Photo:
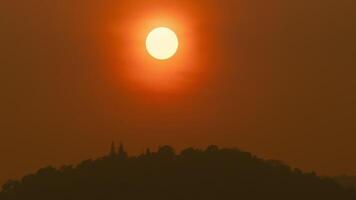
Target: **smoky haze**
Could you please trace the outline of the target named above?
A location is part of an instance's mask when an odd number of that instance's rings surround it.
[[[278,159],[294,166],[328,175],[346,174],[356,174],[356,138],[355,134],[356,106],[356,48],[356,2],[349,0],[292,0],[250,1],[238,0],[180,1],[165,3],[161,0],[143,1],[79,0],[75,1],[5,0],[0,3],[0,89],[1,93],[0,104],[1,117],[0,124],[0,182],[13,177],[17,177],[49,164],[58,165],[77,162],[85,158],[103,155],[111,141],[124,141],[130,153],[138,153],[147,147],[154,147],[166,143],[181,148],[188,146],[200,147],[213,143],[222,146],[237,146],[265,157]],[[169,96],[159,102],[152,97],[156,94],[133,92],[125,86],[129,83],[114,76],[109,55],[113,53],[108,46],[112,42],[106,28],[117,18],[119,22],[128,21],[124,13],[139,12],[132,7],[135,3],[142,9],[149,4],[174,7],[196,13],[197,31],[207,45],[206,51],[214,55],[215,62],[202,66],[212,73],[193,93]],[[204,15],[203,10],[213,11],[214,15]],[[116,54],[122,54],[124,50],[120,49]]]

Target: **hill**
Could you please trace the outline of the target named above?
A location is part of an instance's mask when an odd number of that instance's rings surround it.
[[[351,188],[356,189],[356,176],[353,176],[343,175],[341,176],[335,177],[335,180],[341,185],[347,188]]]
[[[170,146],[163,146],[156,152],[148,151],[144,154],[129,158],[121,146],[119,153],[112,149],[110,155],[94,160],[86,160],[75,166],[64,166],[59,169],[48,167],[41,169],[36,173],[24,177],[19,181],[10,181],[5,184],[0,195],[0,200],[111,200],[116,199],[145,200],[180,200],[184,199],[201,200],[247,199],[252,200],[268,199],[281,200],[313,200],[318,199],[329,200],[356,200],[356,195],[355,191],[341,187],[331,179],[321,178],[314,173],[305,173],[297,169],[293,169],[277,161],[264,160],[245,152],[235,149],[220,149],[216,146],[211,146],[204,150],[189,148],[177,155]]]

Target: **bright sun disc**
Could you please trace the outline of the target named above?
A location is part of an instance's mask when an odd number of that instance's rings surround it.
[[[146,48],[149,54],[153,57],[159,60],[166,60],[170,58],[177,52],[179,44],[178,38],[174,31],[166,27],[159,27],[154,29],[148,34],[148,35],[146,39]]]

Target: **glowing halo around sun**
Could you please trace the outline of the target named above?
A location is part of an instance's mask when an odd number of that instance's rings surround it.
[[[169,59],[176,54],[177,51],[179,46],[179,41],[177,36],[175,32],[169,28],[165,27],[159,27],[154,29],[147,35],[146,42],[146,48],[148,53],[154,58],[160,60],[165,60]]]
[[[110,30],[111,38],[102,37],[105,41],[103,48],[111,47],[107,53],[110,66],[113,66],[115,73],[108,73],[108,76],[118,75],[118,77],[111,80],[121,88],[124,86],[131,93],[139,96],[143,95],[154,96],[167,100],[176,95],[187,94],[194,91],[202,86],[206,79],[211,76],[210,66],[215,62],[215,57],[212,53],[216,46],[214,40],[210,41],[211,35],[204,26],[200,26],[196,27],[200,22],[193,12],[183,9],[178,9],[174,6],[162,10],[155,7],[149,10],[151,3],[148,1],[142,1],[148,4],[140,13],[134,12],[137,6],[133,3],[133,12],[128,13],[124,13],[125,18],[118,17],[118,21],[114,20],[113,23],[108,23]],[[204,54],[201,53],[201,49],[204,49]]]

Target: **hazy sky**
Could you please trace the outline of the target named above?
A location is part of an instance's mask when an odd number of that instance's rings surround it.
[[[171,144],[178,149],[190,146],[203,147],[212,143],[229,147],[238,147],[263,157],[281,160],[293,166],[329,175],[356,173],[356,1],[352,0],[208,0],[180,0],[174,1],[152,0],[47,0],[1,0],[0,5],[0,162],[0,184],[9,178],[18,177],[50,164],[58,166],[100,156],[108,151],[111,141],[124,141],[130,153],[140,153],[147,147],[155,148],[161,144]],[[146,85],[137,77],[148,75],[137,71],[138,61],[140,66],[151,67],[134,56],[131,42],[132,28],[149,19],[152,13],[160,13],[173,19],[183,19],[179,25],[186,30],[181,39],[187,47],[179,63],[171,63],[178,70],[171,76],[162,76],[158,79],[162,85],[173,83],[182,87],[159,91],[142,88]],[[194,42],[194,47],[188,49],[189,41]]]

